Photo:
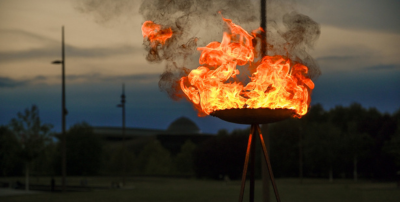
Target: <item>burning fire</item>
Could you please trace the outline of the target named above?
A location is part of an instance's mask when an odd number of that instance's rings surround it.
[[[154,49],[160,42],[163,46],[165,44],[166,40],[172,37],[172,30],[171,28],[161,29],[161,25],[156,24],[151,21],[145,21],[142,26],[142,34],[144,38],[146,38],[146,36],[151,43],[151,45]]]
[[[230,30],[230,33],[224,32],[222,42],[211,42],[205,47],[201,47],[197,48],[201,53],[199,60],[201,66],[191,71],[188,75],[180,78],[180,87],[187,97],[200,111],[200,115],[204,114],[208,115],[215,111],[220,110],[236,108],[270,108],[272,109],[283,108],[295,110],[296,114],[295,116],[300,117],[306,114],[311,100],[310,97],[314,84],[307,76],[308,68],[300,63],[293,64],[290,60],[283,56],[278,55],[274,56],[265,56],[259,61],[254,61],[257,55],[253,41],[257,38],[256,29],[250,34],[241,27],[235,24],[229,19],[223,18]],[[159,43],[164,44],[172,36],[172,32],[171,28],[161,29],[161,26],[147,20],[142,27],[143,36],[148,38],[153,48]],[[236,79],[236,75],[240,75],[237,66],[249,65],[249,70],[254,69],[250,78],[251,81],[246,85]]]

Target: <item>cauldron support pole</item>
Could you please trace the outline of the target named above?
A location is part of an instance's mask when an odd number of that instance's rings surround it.
[[[247,149],[246,154],[244,166],[242,177],[241,189],[240,191],[239,202],[242,202],[243,200],[244,189],[245,187],[246,177],[248,164],[250,153],[250,151],[252,143],[253,134],[255,130],[255,126],[254,128],[252,124],[251,130],[250,128],[250,133],[248,141]]]
[[[278,193],[277,186],[276,186],[272,170],[270,160],[268,154],[263,137],[259,125],[256,125],[257,130],[259,134],[261,146],[262,146],[264,156],[267,163],[267,165],[270,177],[274,190],[275,195],[277,200],[277,202],[280,202],[280,198]]]
[[[250,187],[249,202],[254,202],[255,183],[255,158],[256,140],[257,140],[256,138],[257,130],[253,130],[253,133],[250,157],[250,178]],[[252,124],[251,128],[256,128],[256,124]]]

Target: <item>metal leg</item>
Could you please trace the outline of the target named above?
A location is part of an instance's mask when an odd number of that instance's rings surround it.
[[[269,173],[273,187],[274,191],[277,201],[278,202],[280,202],[280,198],[278,193],[277,186],[276,186],[272,170],[271,165],[268,154],[264,141],[259,125],[256,125],[257,131],[258,131],[264,156],[267,163],[268,168],[269,172]]]
[[[249,202],[254,202],[255,181],[255,158],[256,140],[256,135],[257,131],[255,130],[254,130],[252,139],[252,143],[250,153],[250,168],[249,166],[250,172],[250,187]],[[254,128],[257,127],[253,125],[252,127]]]
[[[250,153],[250,151],[252,143],[253,134],[255,130],[255,128],[252,124],[250,131],[250,135],[249,136],[247,148],[245,160],[244,167],[242,175],[242,181],[240,193],[239,200],[239,202],[242,202],[243,200],[244,189],[245,187],[246,177],[248,164]]]

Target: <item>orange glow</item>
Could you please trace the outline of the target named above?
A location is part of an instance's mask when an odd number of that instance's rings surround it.
[[[146,38],[146,36],[151,43],[152,48],[156,47],[160,42],[163,46],[164,45],[167,39],[171,38],[173,33],[171,28],[161,29],[161,25],[155,23],[151,21],[145,21],[142,26],[142,34],[144,38]]]
[[[261,61],[253,63],[255,56],[255,48],[252,42],[254,38],[255,34],[251,35],[241,27],[235,24],[229,19],[223,18],[230,30],[230,33],[224,32],[223,37],[221,42],[211,42],[205,47],[199,47],[198,50],[201,51],[199,62],[201,66],[191,71],[189,75],[180,79],[180,84],[181,88],[187,97],[200,111],[199,115],[208,115],[214,111],[219,110],[235,108],[283,108],[295,110],[298,118],[306,114],[311,100],[310,97],[314,84],[307,76],[308,68],[302,64],[297,63],[293,64],[290,60],[283,56],[278,55],[274,56],[265,56]],[[235,80],[235,76],[239,74],[239,70],[235,67],[249,64],[249,69],[253,69],[250,81],[247,85]]]

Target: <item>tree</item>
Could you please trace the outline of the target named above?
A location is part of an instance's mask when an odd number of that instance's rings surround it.
[[[47,175],[54,176],[55,172],[55,160],[57,156],[57,145],[55,142],[51,141],[47,144],[46,144],[41,155],[40,155],[31,162],[31,170],[33,175],[39,176],[43,176]]]
[[[300,119],[304,122],[318,122],[316,123],[327,122],[328,120],[328,115],[321,104],[317,103],[317,104],[311,106],[307,114],[302,118]]]
[[[177,154],[177,155],[174,160],[174,162],[176,170],[179,174],[183,174],[190,175],[194,174],[194,170],[193,165],[194,167],[193,160],[193,153],[196,148],[196,145],[192,142],[189,140],[188,140],[182,145],[181,150],[181,152]]]
[[[22,169],[19,169],[23,167],[21,164],[23,163],[19,157],[20,151],[21,153],[21,148],[17,139],[15,135],[5,126],[0,126],[0,176],[6,176],[22,174]]]
[[[194,158],[195,172],[197,177],[201,177],[217,179],[221,179],[221,177],[227,176],[231,179],[237,179],[241,176],[243,167],[243,162],[245,158],[247,145],[249,134],[249,129],[242,130],[238,129],[234,131],[229,135],[220,134],[217,136],[209,139],[200,144],[195,150],[194,154]]]
[[[392,136],[390,140],[391,141],[386,142],[385,146],[384,147],[384,151],[388,154],[394,158],[395,163],[397,167],[400,167],[400,109],[398,109],[392,116],[394,121],[396,121],[397,125],[396,131]]]
[[[111,174],[117,175],[120,174],[120,175],[125,174],[134,173],[137,171],[136,164],[136,160],[137,160],[134,152],[130,150],[126,147],[119,145],[112,145],[105,147],[104,164],[103,163],[106,173]],[[125,161],[125,165],[124,167],[123,164]]]
[[[67,165],[67,170],[68,174],[73,175],[96,175],[100,170],[102,163],[102,157],[103,153],[102,140],[100,136],[94,134],[93,129],[88,123],[82,122],[74,125],[69,129],[66,135]],[[61,149],[59,146],[59,157],[56,159],[60,162],[57,162],[58,166],[61,166]],[[58,172],[61,169],[57,169]]]
[[[305,156],[307,164],[314,170],[322,169],[328,172],[330,182],[334,181],[333,180],[333,170],[335,163],[338,159],[342,149],[342,141],[341,143],[342,134],[340,130],[332,124],[328,122],[324,123],[312,124],[312,127],[308,127],[306,135],[304,140]]]
[[[383,149],[384,151],[385,152],[393,157],[397,166],[400,167],[400,118],[397,124],[397,128],[396,132],[392,137],[390,141],[386,142]]]
[[[13,118],[10,123],[10,126],[16,135],[16,136],[21,147],[20,157],[22,158],[25,163],[26,189],[29,190],[29,167],[31,162],[41,154],[44,150],[46,142],[50,141],[49,137],[52,126],[51,124],[42,124],[39,115],[39,110],[36,105],[32,105],[31,109],[27,108],[23,113],[19,112],[17,115],[17,118]]]
[[[344,169],[346,167],[353,167],[353,177],[355,181],[357,181],[358,175],[358,163],[360,159],[364,159],[370,151],[373,144],[373,140],[370,135],[363,131],[361,126],[367,114],[367,110],[357,103],[353,103],[348,107],[337,106],[329,111],[329,121],[339,128],[343,134],[343,139],[342,144],[343,148],[342,153],[343,158],[340,158],[343,160],[342,164]]]
[[[353,162],[353,177],[354,181],[358,181],[358,171],[357,167],[358,161],[359,158],[364,156],[369,152],[370,148],[373,144],[373,139],[368,134],[359,132],[357,128],[357,123],[353,121],[347,123],[347,131],[345,131],[344,142],[345,149],[344,150],[346,154],[347,157],[352,158]]]
[[[299,135],[302,131],[301,120],[295,119],[290,119],[277,123],[271,124],[270,131],[270,149],[271,147],[270,157],[272,164],[275,177],[294,177],[298,175],[300,169],[298,165],[299,163],[299,146],[300,135]]]
[[[139,162],[140,169],[144,174],[151,175],[165,175],[170,174],[173,169],[172,166],[172,160],[171,155],[168,150],[162,147],[161,143],[157,140],[156,140],[149,142],[143,149],[140,153],[138,158]]]

